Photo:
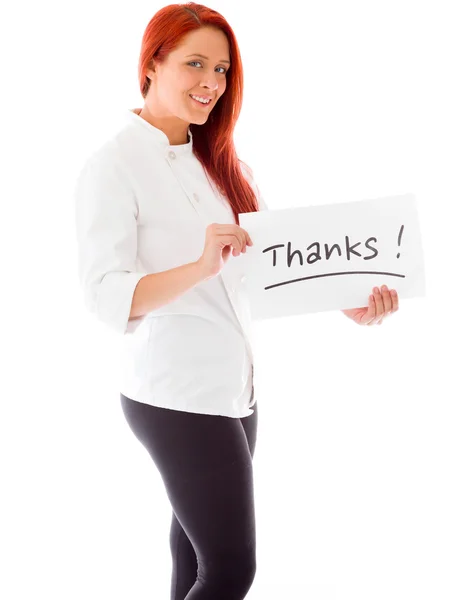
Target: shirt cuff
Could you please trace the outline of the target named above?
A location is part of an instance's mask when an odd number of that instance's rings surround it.
[[[128,325],[134,292],[137,285],[141,278],[149,274],[146,272],[118,272],[113,271],[106,273],[99,285],[96,300],[96,316],[105,323],[117,332],[123,334],[127,333],[130,329]]]

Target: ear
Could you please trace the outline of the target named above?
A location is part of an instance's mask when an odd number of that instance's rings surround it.
[[[147,75],[148,79],[153,79],[155,75],[155,64],[154,59],[152,59],[150,67],[146,72],[146,77]]]

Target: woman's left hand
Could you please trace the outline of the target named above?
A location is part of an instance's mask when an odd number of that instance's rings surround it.
[[[399,309],[399,300],[396,290],[388,290],[387,286],[383,285],[380,290],[378,287],[373,288],[374,293],[370,295],[368,307],[342,310],[345,315],[360,325],[367,325],[382,324],[384,318],[389,316],[394,313]]]

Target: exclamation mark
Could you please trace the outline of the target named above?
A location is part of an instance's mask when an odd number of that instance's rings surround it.
[[[400,246],[402,234],[404,229],[404,225],[402,225],[400,229],[400,231],[398,237],[398,247]],[[398,251],[397,258],[401,257],[400,256],[400,253]]]

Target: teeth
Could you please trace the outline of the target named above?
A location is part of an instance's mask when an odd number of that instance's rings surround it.
[[[199,101],[204,104],[207,104],[211,101],[209,100],[204,100],[195,96],[191,95],[192,99],[193,97],[194,99]]]

